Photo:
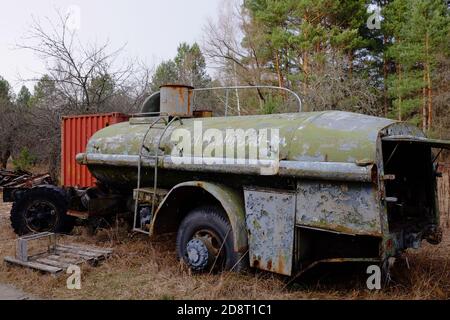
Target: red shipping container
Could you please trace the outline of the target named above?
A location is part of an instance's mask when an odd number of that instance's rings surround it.
[[[88,141],[96,132],[108,126],[129,120],[129,116],[119,113],[111,113],[107,114],[100,114],[84,115],[63,117],[62,123],[61,148],[61,185],[67,187],[74,187],[87,188],[95,185],[95,179],[88,170],[86,166],[83,166],[76,163],[76,155],[85,152]]]

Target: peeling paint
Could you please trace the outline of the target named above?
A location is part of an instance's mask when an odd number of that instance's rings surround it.
[[[275,272],[286,275],[291,275],[293,259],[294,233],[295,207],[295,193],[291,193],[281,190],[268,190],[262,189],[244,188],[245,205],[250,257],[251,257],[250,265],[265,270]]]
[[[296,224],[325,229],[345,232],[351,234],[381,235],[380,214],[379,199],[378,201],[376,188],[369,184],[353,183],[324,183],[311,181],[298,183]]]

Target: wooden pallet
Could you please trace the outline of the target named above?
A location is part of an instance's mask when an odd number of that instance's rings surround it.
[[[112,254],[114,250],[94,247],[81,246],[69,244],[56,244],[56,235],[51,233],[43,233],[17,239],[16,256],[14,257],[7,256],[3,260],[9,264],[21,266],[53,274],[56,274],[67,270],[70,265],[79,265],[86,262],[94,266]],[[43,238],[49,238],[49,244],[46,251],[31,255],[28,255],[28,242]]]

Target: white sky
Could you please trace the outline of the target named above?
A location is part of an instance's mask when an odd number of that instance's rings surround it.
[[[208,18],[217,16],[220,0],[47,0],[14,0],[12,1],[2,1],[0,12],[0,75],[7,79],[17,92],[23,83],[18,80],[36,77],[36,72],[43,72],[43,63],[30,52],[16,49],[16,44],[22,42],[28,31],[33,16],[42,20],[46,17],[56,19],[56,8],[65,14],[70,6],[74,5],[80,8],[81,26],[79,32],[82,42],[101,42],[109,39],[112,50],[127,45],[123,56],[139,58],[150,66],[171,58],[175,55],[178,44],[183,41],[191,43],[195,41],[201,42],[202,36],[202,29]],[[33,86],[32,82],[26,84],[31,90]]]

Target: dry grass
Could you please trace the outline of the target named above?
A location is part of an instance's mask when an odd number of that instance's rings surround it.
[[[407,254],[410,270],[403,261],[394,267],[394,282],[387,288],[378,292],[366,290],[364,269],[358,268],[336,268],[347,272],[337,272],[335,268],[328,270],[319,270],[286,287],[287,279],[279,276],[264,272],[252,272],[245,274],[225,273],[221,275],[191,275],[175,258],[173,239],[160,239],[154,243],[141,236],[130,237],[124,230],[104,230],[94,237],[87,237],[81,227],[75,231],[75,236],[65,237],[63,241],[83,243],[106,247],[114,246],[115,251],[113,256],[98,267],[82,266],[82,290],[73,291],[66,289],[66,276],[53,277],[26,269],[13,267],[0,262],[0,283],[8,283],[34,295],[45,298],[72,299],[422,299],[450,299],[450,240],[447,235],[440,246],[425,245],[421,250]],[[0,257],[13,254],[15,236],[9,225],[9,206],[0,202]]]

